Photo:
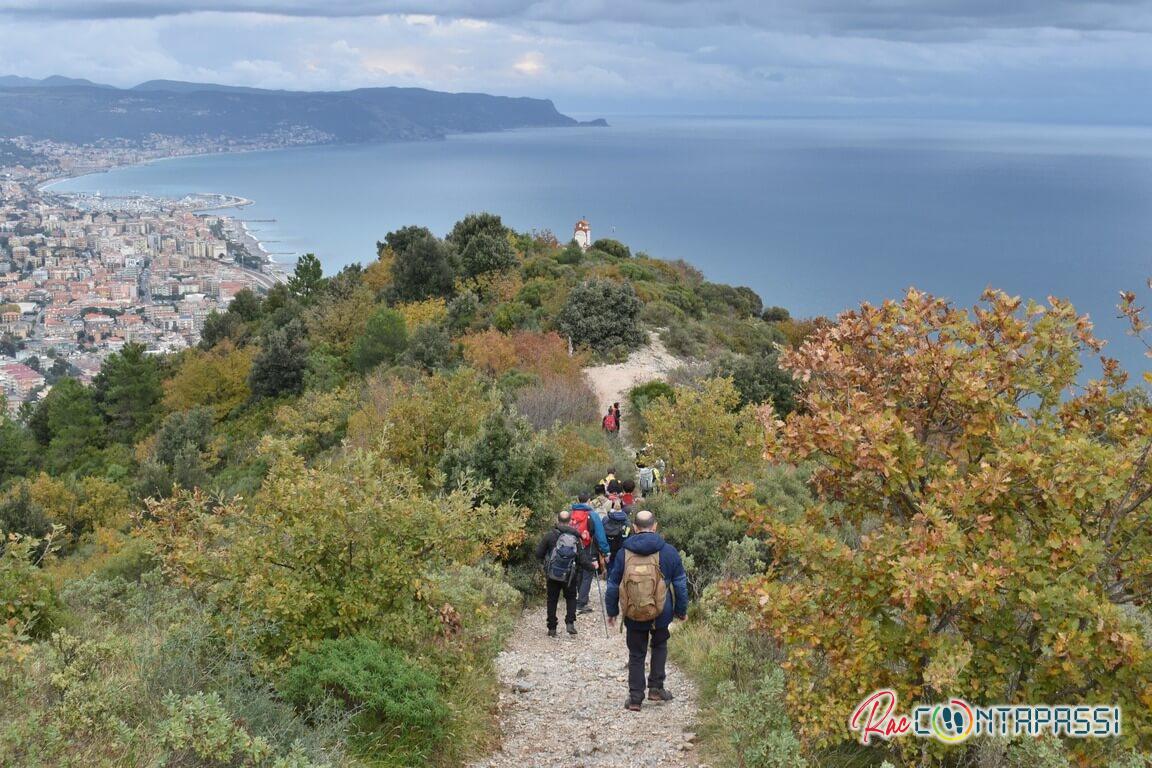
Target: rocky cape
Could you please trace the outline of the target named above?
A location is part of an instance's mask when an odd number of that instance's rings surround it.
[[[141,141],[159,136],[244,142],[290,138],[292,143],[348,143],[442,138],[449,134],[493,131],[529,127],[604,126],[603,119],[582,123],[557,111],[551,100],[472,93],[446,93],[417,88],[381,87],[332,92],[288,91],[159,80],[124,89],[59,76],[38,80],[0,76],[0,137],[21,136],[82,144],[105,140]]]

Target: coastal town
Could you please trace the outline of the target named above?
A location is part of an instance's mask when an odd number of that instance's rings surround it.
[[[224,310],[236,294],[244,290],[265,292],[284,276],[235,212],[250,201],[222,194],[196,192],[174,199],[144,196],[110,197],[53,193],[50,183],[58,179],[169,156],[260,147],[162,141],[144,145],[82,146],[16,139],[0,142],[0,400],[11,414],[45,396],[57,379],[67,375],[89,382],[98,372],[105,358],[130,343],[141,344],[152,354],[172,353],[197,344],[205,321],[211,313]]]

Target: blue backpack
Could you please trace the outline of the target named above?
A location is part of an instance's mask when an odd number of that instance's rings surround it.
[[[547,576],[550,580],[559,581],[566,584],[570,583],[576,571],[577,559],[580,546],[580,538],[574,533],[566,531],[560,533],[554,546],[546,561],[545,568]]]

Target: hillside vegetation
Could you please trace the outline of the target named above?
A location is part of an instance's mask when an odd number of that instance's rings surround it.
[[[1038,309],[993,292],[972,312],[920,293],[828,320],[796,321],[749,289],[708,283],[691,265],[654,259],[607,239],[584,251],[545,232],[514,233],[492,214],[475,214],[440,237],[417,225],[386,234],[371,261],[326,276],[311,256],[266,297],[244,292],[205,325],[201,347],[158,359],[131,345],[109,359],[90,388],[66,378],[18,420],[0,420],[0,527],[7,536],[0,568],[0,760],[9,765],[345,766],[456,765],[495,746],[493,660],[523,602],[541,587],[529,550],[556,510],[614,466],[626,474],[635,456],[599,427],[602,412],[582,374],[590,364],[621,361],[655,334],[687,363],[665,382],[638,386],[622,406],[634,441],[669,464],[667,492],[648,500],[667,538],[685,552],[696,608],[671,646],[701,687],[704,745],[716,765],[1137,766],[1152,740],[1152,623],[1145,605],[1151,587],[1152,405],[1109,363],[1104,381],[1078,385],[1082,356],[1098,349],[1087,324],[1062,302]],[[1124,706],[1125,736],[1112,741],[980,743],[944,750],[911,739],[865,749],[843,726],[859,699],[882,685],[899,689],[905,703],[956,694],[975,702],[1107,702]]]

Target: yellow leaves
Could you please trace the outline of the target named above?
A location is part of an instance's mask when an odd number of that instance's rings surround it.
[[[441,297],[433,297],[425,300],[396,305],[395,309],[403,316],[409,335],[422,325],[441,323],[447,314],[446,300]]]
[[[356,406],[360,395],[350,387],[345,387],[326,392],[309,392],[306,396],[276,408],[274,420],[278,433],[291,439],[294,449],[311,455],[333,444],[341,433],[350,413]]]
[[[739,396],[730,378],[706,379],[698,389],[678,386],[674,402],[660,397],[648,407],[644,417],[648,427],[647,439],[653,444],[656,454],[665,457],[681,477],[688,480],[722,477],[739,467],[753,464],[762,453],[765,440],[763,428],[754,411],[748,408],[738,410]]]
[[[351,446],[379,450],[391,460],[409,468],[422,484],[431,486],[450,434],[463,439],[475,434],[486,417],[497,407],[480,377],[470,369],[463,368],[453,373],[441,373],[409,383],[397,379],[375,378],[370,380],[361,406],[349,416],[347,437]]]
[[[333,355],[346,355],[359,337],[364,333],[367,323],[377,309],[374,298],[373,291],[365,287],[359,287],[348,296],[338,300],[328,299],[321,301],[309,310],[305,318],[308,328],[309,336],[313,344],[327,348]]]
[[[226,338],[209,351],[189,350],[182,354],[176,372],[173,377],[164,382],[164,405],[171,412],[186,411],[198,406],[211,407],[218,420],[223,418],[247,399],[250,394],[247,382],[251,369],[254,351],[249,347],[238,349]]]
[[[377,294],[392,284],[392,270],[395,259],[395,255],[389,247],[385,246],[380,251],[378,260],[364,269],[363,280],[365,285]]]
[[[467,280],[457,279],[457,287],[458,291],[472,290],[493,305],[513,300],[524,286],[523,279],[518,269],[507,272],[490,272]]]
[[[938,635],[930,639],[929,645],[931,658],[924,672],[924,683],[938,691],[947,691],[956,690],[964,670],[968,667],[972,659],[974,650],[971,643],[954,635]]]

